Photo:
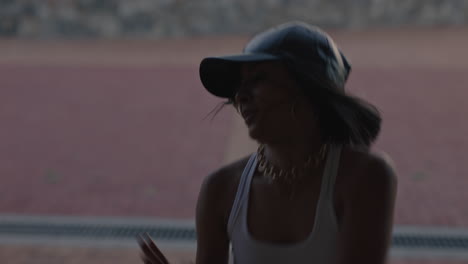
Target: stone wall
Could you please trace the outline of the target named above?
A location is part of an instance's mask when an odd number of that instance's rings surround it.
[[[39,38],[50,37],[151,37],[243,33],[252,33],[272,25],[290,20],[303,20],[323,27],[344,28],[360,28],[408,25],[455,25],[468,23],[468,0],[0,0],[0,35]]]

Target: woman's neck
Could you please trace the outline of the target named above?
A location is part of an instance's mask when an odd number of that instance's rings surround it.
[[[293,167],[300,168],[302,167],[309,157],[315,158],[319,154],[322,149],[323,144],[322,140],[318,137],[311,137],[300,140],[297,138],[291,138],[291,140],[284,142],[269,142],[264,144],[264,154],[269,163],[279,168],[284,169],[288,169]]]

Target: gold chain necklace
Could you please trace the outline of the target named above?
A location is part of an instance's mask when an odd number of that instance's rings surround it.
[[[299,170],[297,167],[293,167],[287,170],[281,169],[268,162],[266,158],[264,153],[265,149],[265,145],[261,144],[258,149],[257,152],[258,167],[257,170],[272,181],[280,181],[285,182],[289,184],[293,184],[300,176]],[[313,166],[318,167],[320,163],[325,157],[328,147],[325,143],[324,143],[315,157],[311,155],[307,158],[302,167],[301,170],[304,170]]]

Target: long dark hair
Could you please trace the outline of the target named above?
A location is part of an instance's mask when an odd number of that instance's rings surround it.
[[[378,136],[380,131],[382,119],[380,113],[376,107],[370,103],[347,92],[343,92],[337,89],[330,87],[330,83],[324,82],[322,78],[324,73],[319,74],[319,78],[312,78],[308,77],[286,64],[288,68],[296,79],[301,87],[304,93],[310,100],[318,119],[319,125],[325,144],[346,145],[364,147],[368,148],[374,143]],[[217,105],[208,115],[216,116],[219,111],[227,105],[232,105],[238,110],[234,96]]]
[[[319,125],[323,139],[327,144],[349,145],[365,147],[369,147],[374,143],[378,136],[380,131],[382,119],[380,113],[376,107],[370,103],[349,93],[340,91],[329,87],[324,87],[323,83],[318,83],[300,74],[294,73],[304,93],[309,99],[318,118]]]

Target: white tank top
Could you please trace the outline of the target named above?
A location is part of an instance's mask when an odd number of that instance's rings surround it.
[[[328,152],[317,205],[313,230],[305,240],[290,244],[278,244],[271,242],[259,241],[252,237],[247,228],[247,206],[249,202],[249,195],[251,182],[257,166],[256,153],[252,155],[245,168],[241,177],[236,196],[230,215],[228,223],[228,233],[230,237],[232,249],[232,256],[235,264],[322,264],[334,263],[336,255],[338,227],[333,202],[333,196],[334,184],[340,159],[341,146],[332,146]]]

